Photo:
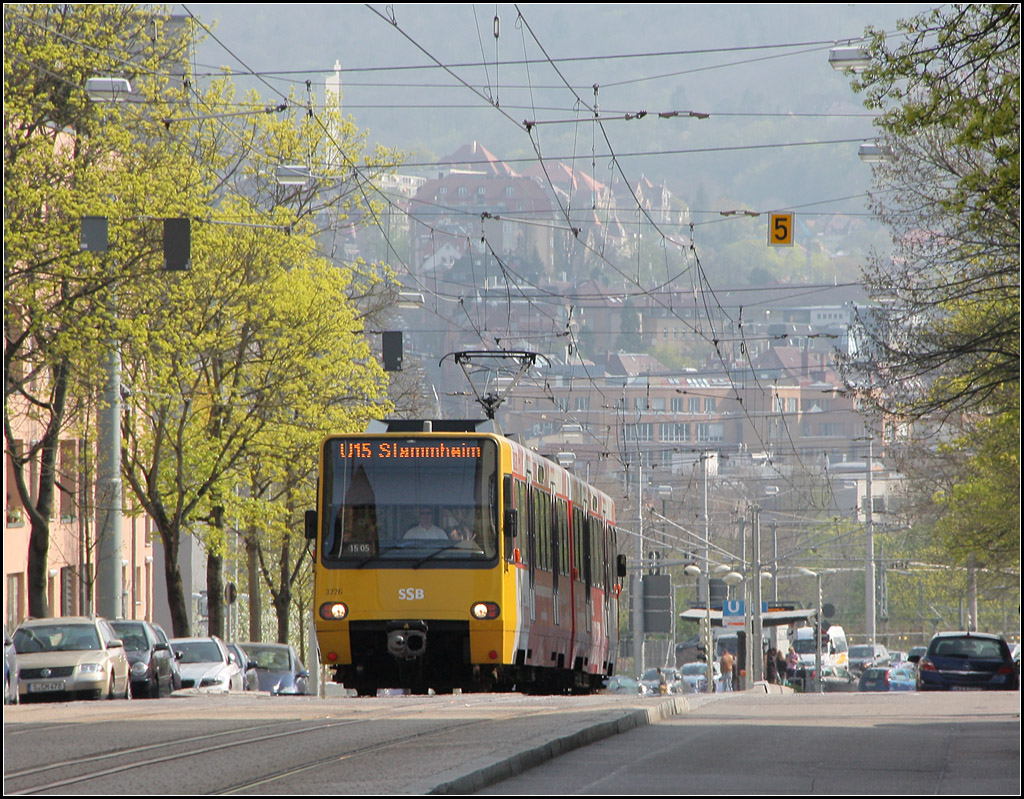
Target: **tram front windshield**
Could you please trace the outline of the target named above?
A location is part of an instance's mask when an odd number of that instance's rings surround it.
[[[321,531],[321,557],[324,565],[363,567],[376,564],[409,567],[422,567],[483,564],[497,556],[497,446],[492,440],[450,437],[410,438],[330,439],[325,445],[323,524]]]

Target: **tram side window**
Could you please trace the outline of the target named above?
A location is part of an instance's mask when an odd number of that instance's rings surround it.
[[[585,516],[583,510],[578,506],[574,506],[573,513],[573,519],[572,540],[573,544],[572,561],[572,578],[578,580],[583,578],[582,562],[584,527]]]
[[[527,495],[527,485],[521,480],[514,480],[514,506],[517,510],[519,521],[518,535],[513,545],[513,549],[506,553],[506,558],[510,561],[515,561],[515,550],[520,551],[520,558],[525,561],[528,549],[527,549],[529,517]]]
[[[591,525],[592,534],[591,553],[591,568],[592,578],[595,585],[600,588],[604,588],[604,576],[605,572],[604,557],[604,525],[601,520],[594,518]]]
[[[533,504],[533,517],[536,542],[536,557],[535,561],[537,568],[544,570],[551,570],[551,536],[550,513],[551,505],[549,495],[535,486],[532,490]]]
[[[568,505],[565,499],[558,499],[556,510],[556,527],[554,536],[555,554],[556,561],[552,568],[557,568],[560,575],[567,576],[569,572],[568,520]]]

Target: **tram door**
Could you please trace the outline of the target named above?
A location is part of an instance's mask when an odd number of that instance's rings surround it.
[[[592,595],[593,577],[592,562],[593,554],[592,547],[593,535],[600,525],[600,521],[593,517],[588,516],[583,539],[583,573],[585,588],[585,607],[586,629],[588,633],[592,633]]]
[[[557,626],[561,624],[559,584],[559,578],[562,564],[561,557],[567,514],[567,504],[565,499],[555,498],[552,509],[551,560],[553,606],[553,623]]]

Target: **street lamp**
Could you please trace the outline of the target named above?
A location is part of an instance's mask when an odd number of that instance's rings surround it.
[[[822,601],[821,582],[822,574],[832,574],[834,570],[829,569],[818,572],[802,567],[798,570],[801,575],[814,577],[816,581],[816,598],[817,632],[815,644],[815,692],[822,693],[821,671],[822,665],[821,661],[822,639]]]
[[[129,80],[125,78],[102,76],[87,78],[85,85],[85,91],[89,99],[94,102],[106,103],[115,102],[125,102],[131,94],[132,88]]]
[[[286,186],[305,186],[311,179],[310,169],[306,166],[301,164],[287,164],[276,167],[276,181],[279,185]]]
[[[121,522],[122,487],[120,473],[121,450],[120,427],[121,406],[120,353],[118,339],[113,333],[104,360],[104,382],[97,412],[96,534],[97,540],[96,589],[96,608],[100,615],[110,619],[123,618],[122,597],[123,586],[121,561],[123,548]],[[103,103],[124,102],[132,90],[128,79],[112,77],[94,77],[87,79],[85,89],[91,101]],[[82,251],[108,252],[106,221],[96,217],[85,217],[82,224]],[[116,314],[116,299],[112,292],[109,299],[111,311]]]
[[[870,49],[861,44],[837,46],[831,49],[829,55],[829,62],[835,71],[845,71],[862,72],[870,66],[871,62]]]
[[[713,642],[711,614],[710,591],[708,590],[705,601],[705,612],[704,629],[701,635],[704,639],[706,667],[706,691],[710,693],[714,691],[714,683],[713,664],[715,656]],[[684,573],[698,578],[698,584],[703,573],[700,567],[695,564],[690,564],[684,567]],[[710,588],[710,582],[705,579],[705,584]]]
[[[858,157],[865,163],[882,163],[892,159],[894,152],[892,147],[883,141],[876,139],[873,139],[862,142],[858,149]]]

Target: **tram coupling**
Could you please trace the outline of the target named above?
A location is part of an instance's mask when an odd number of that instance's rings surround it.
[[[414,660],[423,656],[426,650],[427,642],[428,624],[424,621],[393,621],[388,623],[386,627],[388,652],[396,658],[404,660]]]

